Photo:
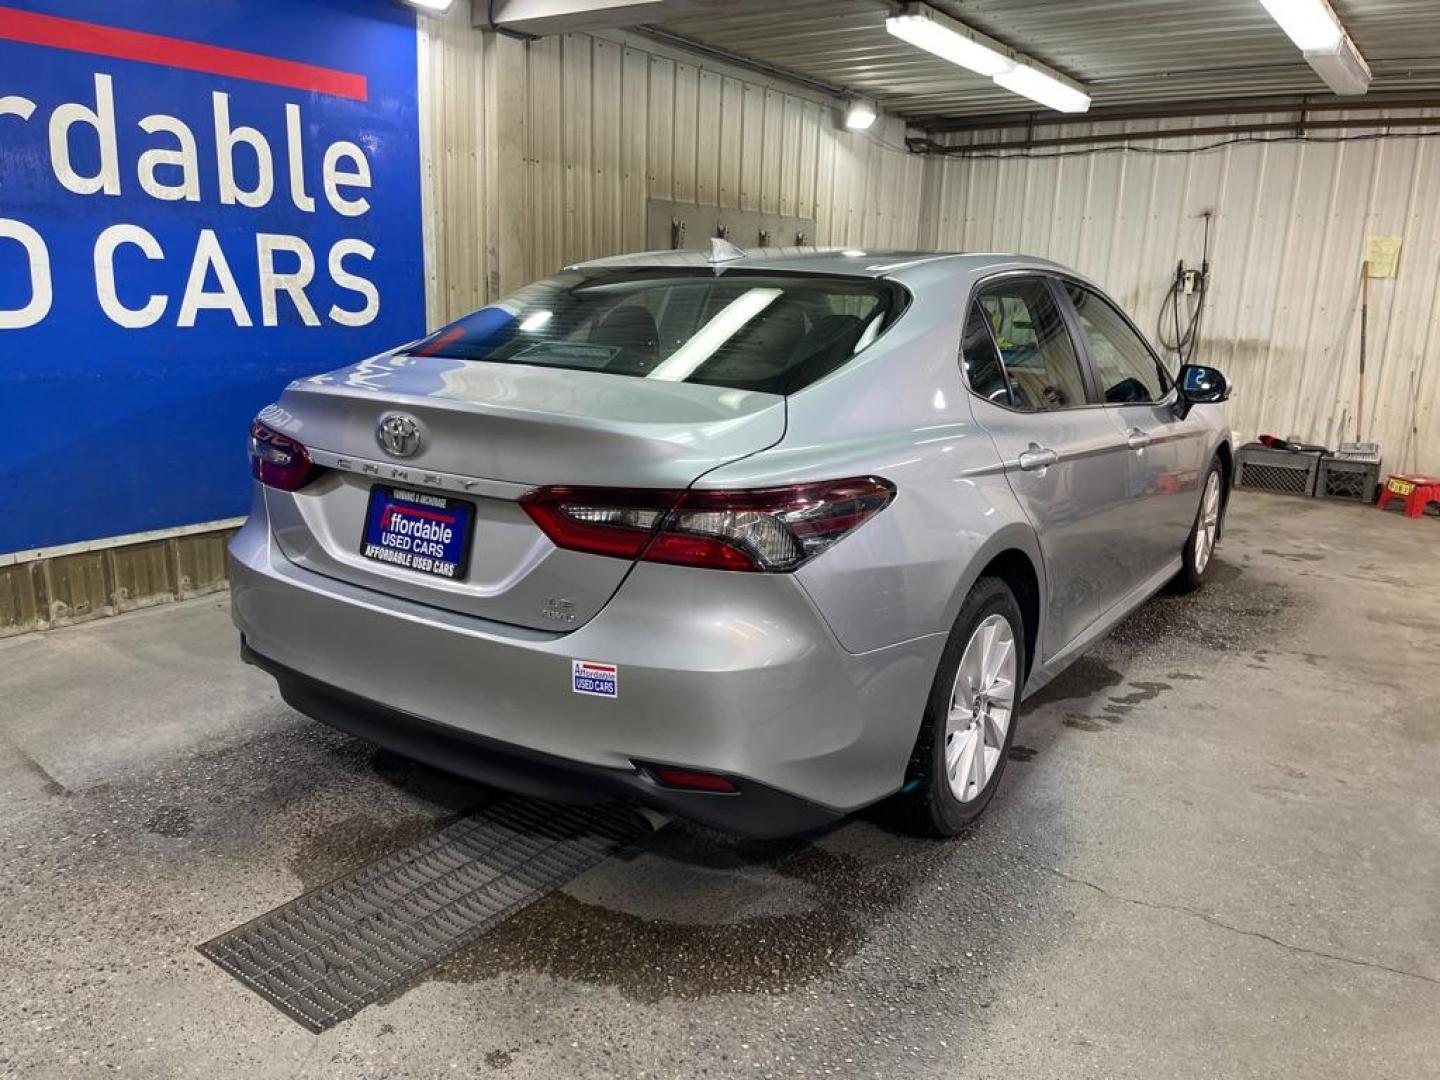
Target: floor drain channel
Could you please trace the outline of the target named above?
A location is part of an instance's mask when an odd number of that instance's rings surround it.
[[[349,876],[308,893],[198,947],[201,953],[313,1032],[322,1032],[404,985],[426,969],[535,900],[651,831],[651,825],[634,809],[623,805],[563,806],[507,798]]]

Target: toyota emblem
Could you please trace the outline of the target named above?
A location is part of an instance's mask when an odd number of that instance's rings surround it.
[[[413,456],[420,449],[421,435],[419,423],[414,417],[401,413],[392,413],[383,417],[378,425],[376,434],[378,443],[385,452],[393,457],[402,458]]]

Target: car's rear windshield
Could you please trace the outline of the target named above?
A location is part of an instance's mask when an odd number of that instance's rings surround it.
[[[901,311],[906,293],[893,283],[854,277],[673,268],[639,270],[594,269],[568,271],[529,286],[436,332],[409,350],[412,354],[592,371],[648,379],[696,383],[789,395],[832,372],[875,339]]]

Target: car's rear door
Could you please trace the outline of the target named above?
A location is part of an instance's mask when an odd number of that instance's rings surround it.
[[[1127,557],[1140,581],[1163,572],[1178,558],[1198,509],[1199,485],[1205,465],[1205,429],[1198,419],[1180,419],[1175,408],[1176,391],[1166,369],[1133,324],[1102,293],[1069,280],[1063,284],[1065,296],[1107,412],[1127,443]]]
[[[1039,659],[1048,660],[1081,634],[1132,586],[1116,550],[1124,542],[1126,502],[1126,455],[1130,452],[1108,412],[1101,406],[1066,323],[1058,287],[1045,275],[1005,274],[981,284],[968,309],[962,357],[977,422],[992,436],[1011,486],[1037,532],[1046,566],[1049,594]]]

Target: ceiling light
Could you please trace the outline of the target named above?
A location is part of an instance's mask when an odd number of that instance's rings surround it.
[[[1302,52],[1314,50],[1329,53],[1336,51],[1345,33],[1326,0],[1260,0],[1269,13]]]
[[[1347,34],[1343,34],[1335,51],[1307,50],[1304,54],[1307,61],[1332,92],[1338,95],[1360,95],[1367,92],[1371,79],[1370,68]]]
[[[990,78],[1013,69],[1015,64],[1005,47],[939,12],[922,5],[913,11],[886,18],[886,29],[891,34],[941,58]]]
[[[1301,51],[1312,68],[1336,95],[1358,95],[1367,92],[1371,79],[1371,73],[1368,65],[1325,0],[1260,0],[1265,8]]]
[[[1076,85],[1049,74],[1029,64],[1022,64],[1011,71],[995,75],[993,80],[1001,86],[1059,112],[1070,113],[1080,113],[1089,110],[1091,97]]]
[[[877,119],[877,111],[873,102],[860,98],[848,101],[845,116],[845,126],[850,129],[857,130],[865,130],[871,127]]]
[[[449,10],[453,4],[453,0],[403,0],[409,5],[427,12],[436,13],[443,13]]]
[[[889,33],[946,60],[993,79],[998,85],[1060,112],[1075,113],[1088,111],[1091,98],[1081,87],[963,24],[923,4],[906,8],[903,14],[886,18],[886,28]]]

